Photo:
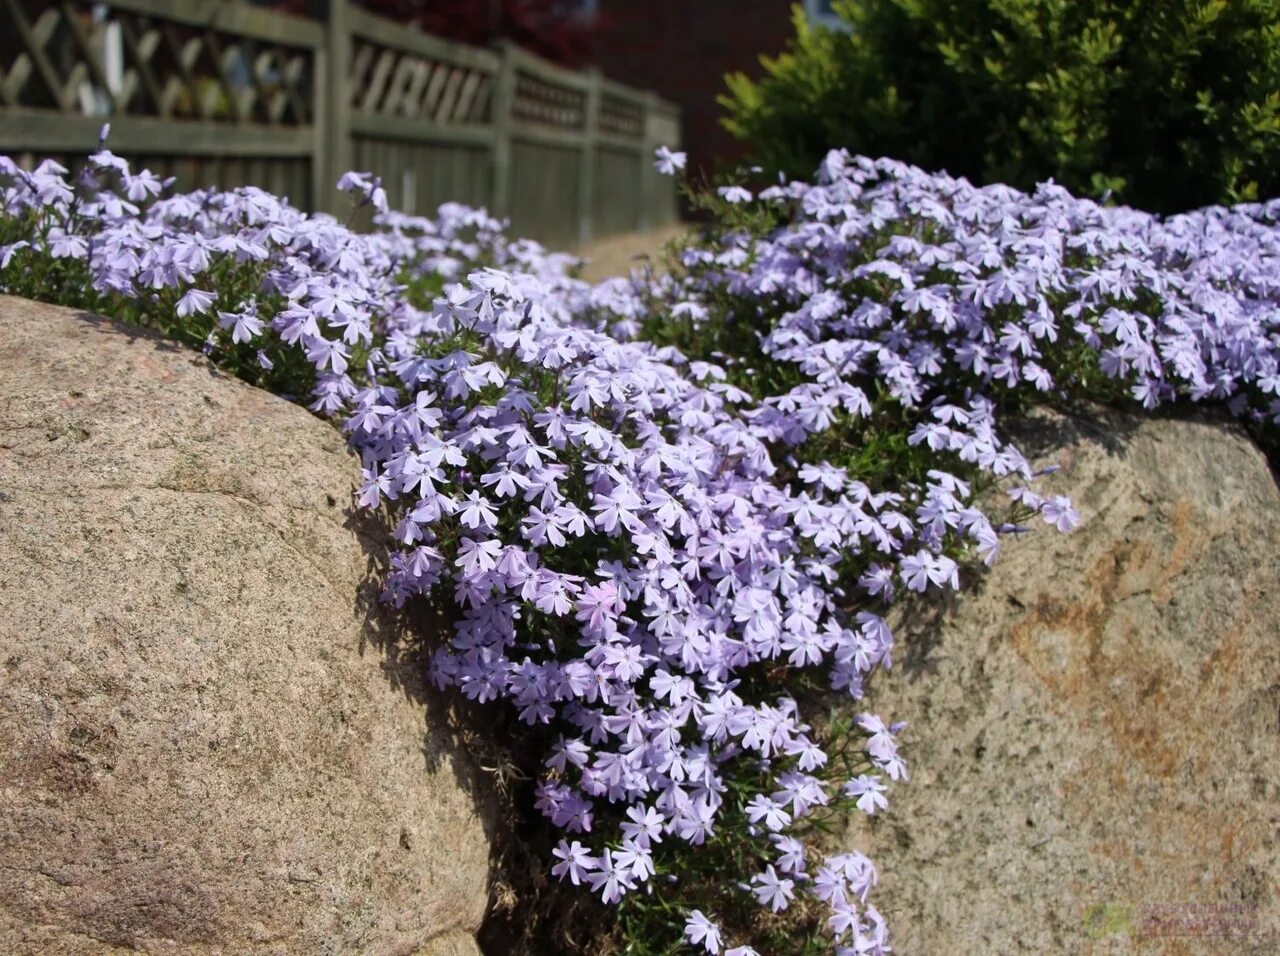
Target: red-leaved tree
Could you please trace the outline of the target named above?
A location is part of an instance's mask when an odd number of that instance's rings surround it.
[[[417,27],[428,33],[466,43],[483,46],[498,38],[506,38],[547,59],[571,67],[581,66],[590,59],[592,33],[596,27],[596,15],[585,11],[582,3],[571,0],[361,0],[362,7],[390,19]]]

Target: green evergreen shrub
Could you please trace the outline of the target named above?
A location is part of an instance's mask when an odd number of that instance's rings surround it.
[[[1273,0],[836,0],[835,9],[848,30],[812,26],[796,8],[796,33],[783,55],[762,59],[766,73],[758,82],[738,73],[728,77],[726,127],[749,144],[755,163],[796,176],[808,175],[832,146],[897,159],[982,182],[1003,182],[1025,189],[1050,178],[1078,193],[1098,197],[1111,190],[1116,200],[1152,211],[1168,212],[1280,194],[1280,4]]]

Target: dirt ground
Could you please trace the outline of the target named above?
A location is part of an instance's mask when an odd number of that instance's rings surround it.
[[[632,269],[644,265],[644,255],[655,261],[665,243],[684,234],[689,228],[688,224],[676,223],[650,231],[622,234],[590,242],[575,250],[575,254],[587,260],[582,277],[592,282],[611,277],[628,275]]]

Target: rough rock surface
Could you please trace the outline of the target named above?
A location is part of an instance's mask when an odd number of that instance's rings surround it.
[[[63,309],[0,296],[0,953],[287,953],[476,954],[473,938],[486,906],[489,851],[486,804],[428,706],[415,662],[390,651],[393,623],[367,605],[376,586],[375,539],[349,513],[355,468],[338,433],[300,408],[230,378],[193,353],[135,330]]]
[[[873,687],[875,710],[889,719],[910,721],[902,740],[913,778],[892,788],[889,813],[853,821],[846,842],[871,854],[881,869],[880,899],[902,956],[971,953],[1280,953],[1280,493],[1258,450],[1228,424],[1109,416],[1089,419],[1053,418],[1032,428],[1023,447],[1063,466],[1047,487],[1073,497],[1084,523],[1069,536],[1043,528],[1009,545],[975,592],[960,595],[944,612],[908,611],[896,630],[900,649],[893,673]]]

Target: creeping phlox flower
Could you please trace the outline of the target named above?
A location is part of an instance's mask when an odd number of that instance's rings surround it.
[[[658,147],[655,151],[654,167],[663,175],[674,175],[685,169],[687,161],[687,153],[679,151],[673,151],[664,145]]]
[[[998,390],[1064,388],[1053,376],[1069,346],[1096,356],[1099,370],[1149,405],[1179,396],[1225,399],[1238,414],[1279,419],[1275,203],[1200,211],[1164,221],[1075,199],[1050,185],[1029,196],[833,152],[813,182],[725,194],[727,202],[776,204],[788,223],[767,237],[735,236],[685,250],[679,276],[588,284],[570,276],[573,259],[503,237],[502,225],[481,212],[447,204],[434,220],[391,213],[376,178],[352,172],[341,183],[375,211],[374,232],[357,234],[326,215],[306,215],[257,188],[167,196],[156,179],[100,149],[76,184],[51,162],[29,173],[0,157],[0,285],[46,258],[83,262],[96,295],[171,310],[215,350],[245,350],[261,370],[301,361],[313,374],[308,406],[339,424],[362,463],[358,504],[390,515],[396,545],[383,596],[397,606],[422,595],[452,606],[456,629],[431,660],[431,679],[480,703],[503,701],[528,725],[550,725],[555,741],[536,791],[537,809],[566,834],[554,851],[552,874],[612,902],[662,891],[661,868],[734,828],[754,845],[758,867],[741,875],[741,893],[777,913],[805,895],[825,906],[825,927],[835,953],[887,953],[887,927],[868,899],[879,875],[858,852],[823,855],[802,840],[813,812],[836,804],[874,815],[887,807],[885,780],[906,779],[895,725],[863,712],[851,723],[860,752],[835,762],[778,675],[812,669],[857,701],[872,670],[890,666],[894,640],[883,614],[897,595],[958,587],[957,553],[966,548],[993,562],[1003,534],[1021,530],[980,507],[970,479],[979,473],[1007,481],[1015,509],[1068,531],[1078,520],[1067,499],[1036,494],[1030,464],[997,430]],[[638,332],[654,305],[693,325],[718,321],[726,295],[768,303],[782,318],[760,334],[762,355],[799,373],[801,382],[782,394],[753,396],[732,384],[727,364],[642,341]],[[909,442],[937,464],[920,480],[878,489],[804,449],[845,420],[872,420],[887,402],[909,426]],[[728,933],[696,909],[687,914],[685,941],[718,954]],[[421,308],[404,289],[405,276],[442,278],[434,303]],[[227,298],[216,276],[246,276],[250,292]]]
[[[786,225],[763,237],[732,234],[684,251],[685,273],[665,286],[664,295],[690,322],[704,321],[717,298],[729,293],[768,305],[779,317],[760,341],[765,356],[801,370],[807,382],[765,402],[774,434],[793,443],[827,428],[834,414],[867,415],[872,384],[921,415],[911,440],[997,473],[1021,471],[1025,464],[1013,449],[995,439],[990,401],[998,391],[1016,388],[1049,393],[1077,384],[1070,375],[1070,356],[1088,354],[1103,378],[1113,380],[1147,408],[1180,398],[1221,400],[1237,416],[1280,424],[1280,381],[1278,377],[1280,200],[1203,209],[1164,219],[1128,208],[1106,208],[1047,183],[1030,195],[1002,186],[979,187],[890,160],[873,160],[833,150],[812,183],[784,183],[760,191],[758,202],[785,214]],[[1057,502],[1042,511],[1051,524],[1069,527],[1075,519]],[[719,192],[729,202],[747,201],[746,191],[724,186]]]

